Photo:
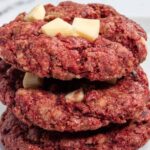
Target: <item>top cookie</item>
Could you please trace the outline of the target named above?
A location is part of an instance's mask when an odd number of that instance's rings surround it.
[[[6,61],[21,70],[31,72],[41,77],[51,77],[63,80],[70,80],[74,78],[86,78],[92,81],[95,80],[104,81],[122,77],[132,71],[145,59],[147,52],[145,43],[147,38],[144,30],[134,22],[121,15],[109,6],[101,4],[90,4],[86,5],[69,2],[62,2],[56,7],[50,4],[44,6],[45,15],[43,19],[40,19],[41,13],[38,19],[31,20],[27,19],[27,14],[25,13],[20,14],[15,20],[0,28],[0,56]],[[83,37],[75,35],[70,36],[65,36],[59,32],[54,36],[49,36],[42,31],[43,24],[44,25],[56,18],[61,18],[67,23],[71,25],[75,17],[93,19],[100,21],[99,34],[95,40],[91,41]]]

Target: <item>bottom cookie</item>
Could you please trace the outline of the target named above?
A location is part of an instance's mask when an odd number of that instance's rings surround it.
[[[127,124],[119,126],[117,125],[113,125],[109,127],[94,131],[74,133],[69,133],[49,132],[44,130],[37,127],[28,127],[15,118],[9,110],[7,110],[3,115],[2,119],[1,120],[0,128],[1,140],[6,150],[111,150],[136,150],[140,147],[144,145],[150,137],[150,113],[147,111],[143,112],[141,118],[139,118],[139,122],[135,123],[131,122]]]

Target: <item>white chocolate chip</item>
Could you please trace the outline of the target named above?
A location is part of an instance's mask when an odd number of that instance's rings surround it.
[[[82,89],[78,89],[80,90],[76,90],[70,93],[69,93],[65,96],[66,100],[66,102],[81,102],[84,98],[84,93]]]
[[[42,26],[41,29],[43,33],[49,36],[54,36],[58,34],[59,33],[64,36],[77,36],[77,35],[71,24],[70,24],[59,18],[57,18],[53,20]]]
[[[141,42],[145,47],[147,50],[147,45],[146,41],[142,36],[140,39]]]
[[[100,20],[96,19],[89,19],[79,18],[75,18],[72,25],[76,31],[79,36],[84,38],[90,41],[94,41],[97,37],[98,38],[100,30]]]
[[[74,76],[78,79],[79,79],[83,78],[79,75]]]
[[[43,79],[38,77],[38,76],[35,75],[31,73],[25,73],[25,75],[23,79],[23,87],[27,89],[28,88],[32,88],[32,89],[36,88],[41,87],[43,83]]]
[[[43,5],[39,5],[35,7],[25,16],[25,20],[31,21],[36,20],[43,20],[45,16],[46,12],[44,6]]]

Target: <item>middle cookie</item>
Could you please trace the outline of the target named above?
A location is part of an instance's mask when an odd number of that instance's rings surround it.
[[[147,102],[149,98],[148,82],[146,76],[141,68],[139,68],[133,73],[121,79],[118,79],[117,83],[114,85],[102,82],[90,82],[86,80],[60,81],[61,80],[47,79],[48,78],[43,79],[43,84],[41,88],[35,89],[25,89],[22,84],[24,73],[6,65],[2,60],[0,66],[0,98],[5,104],[9,106],[16,117],[25,123],[29,125],[34,125],[38,126],[47,130],[54,130],[62,132],[65,131],[73,132],[74,131],[79,131],[94,130],[107,125],[111,123],[117,123],[121,124],[126,122],[131,119],[137,119],[139,114],[141,113]]]

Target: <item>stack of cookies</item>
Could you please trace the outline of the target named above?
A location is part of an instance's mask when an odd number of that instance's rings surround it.
[[[150,110],[148,82],[146,75],[143,71],[139,64],[145,60],[147,53],[146,43],[147,37],[145,32],[138,24],[122,15],[110,6],[99,4],[79,4],[71,2],[63,2],[56,6],[50,4],[37,6],[28,13],[22,13],[17,16],[15,20],[5,25],[0,28],[0,99],[8,108],[1,118],[0,129],[1,140],[6,150],[136,150],[147,142],[150,137]]]

